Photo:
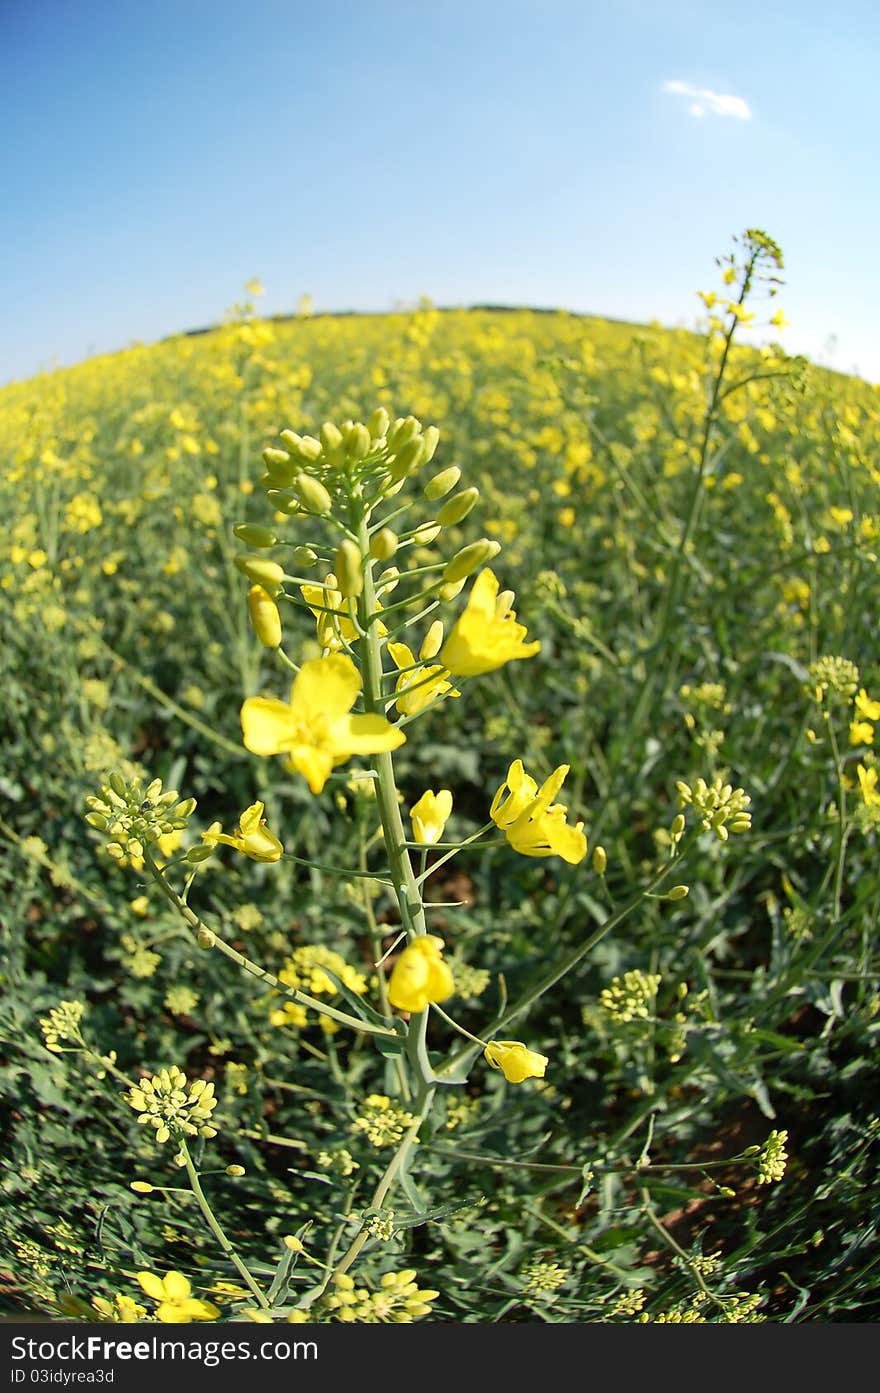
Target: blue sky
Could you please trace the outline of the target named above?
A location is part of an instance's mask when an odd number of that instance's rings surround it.
[[[715,259],[746,226],[764,227],[785,249],[787,283],[778,301],[790,322],[786,346],[880,382],[880,296],[877,273],[880,10],[875,0],[737,0],[309,0],[0,0],[0,169],[0,382],[217,320],[255,275],[265,283],[264,313],[288,310],[307,292],[318,309],[384,310],[428,296],[441,306],[485,302],[552,306],[633,320],[692,325],[701,308],[694,292],[716,287]]]

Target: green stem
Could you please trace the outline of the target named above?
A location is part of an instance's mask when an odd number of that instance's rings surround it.
[[[180,1150],[185,1159],[187,1173],[193,1193],[209,1228],[226,1256],[234,1265],[261,1308],[268,1309],[269,1303],[215,1216],[201,1186],[198,1174],[185,1141],[180,1142]]]
[[[505,1011],[492,1027],[493,1036],[529,1008],[542,996],[579,963],[596,944],[623,921],[682,861],[686,854],[687,843],[683,843],[677,855],[666,864],[645,887],[620,909],[610,916],[573,952],[559,962],[527,992],[520,1000]],[[454,1073],[458,1066],[474,1052],[469,1048],[452,1057],[437,1074],[441,1077]]]
[[[149,848],[145,848],[145,863],[152,877],[171,904],[175,906],[189,926],[197,933],[202,932],[210,936],[211,941],[209,946],[217,949],[246,972],[297,1003],[328,1016],[349,1028],[365,1034],[382,1037],[397,1038],[395,1032],[349,1015],[301,991],[287,986],[276,977],[231,947],[213,930],[208,927],[176,893],[167,882],[152,857]]]

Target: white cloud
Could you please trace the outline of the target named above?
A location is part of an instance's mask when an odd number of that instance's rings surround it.
[[[698,118],[708,115],[728,116],[744,120],[751,119],[752,112],[745,100],[732,94],[720,94],[708,89],[697,88],[679,80],[667,80],[661,89],[666,93],[690,99],[689,111],[691,115]]]

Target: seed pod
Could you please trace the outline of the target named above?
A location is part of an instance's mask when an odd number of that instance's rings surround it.
[[[443,526],[455,525],[463,520],[470,512],[475,505],[479,497],[479,490],[473,486],[450,497],[437,514],[437,521]]]
[[[272,597],[262,585],[256,584],[248,591],[248,605],[251,622],[261,644],[270,649],[278,649],[282,640],[282,627],[280,613]]]

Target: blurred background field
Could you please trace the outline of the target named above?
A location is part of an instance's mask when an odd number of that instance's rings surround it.
[[[288,685],[249,627],[234,524],[266,521],[259,456],[284,427],[315,434],[324,420],[365,419],[377,405],[440,427],[437,467],[456,463],[482,496],[460,539],[488,536],[503,544],[494,568],[542,651],[435,705],[396,758],[408,805],[428,786],[454,791],[453,833],[463,838],[485,821],[492,794],[515,757],[541,776],[568,762],[567,804],[609,859],[605,876],[500,849],[437,871],[432,897],[461,902],[439,925],[460,969],[459,1017],[474,1030],[496,1002],[583,938],[647,876],[678,807],[675,782],[721,774],[752,797],[753,829],[725,845],[707,834],[687,872],[689,898],[648,905],[602,943],[528,1019],[529,1037],[551,1060],[544,1082],[515,1090],[487,1070],[450,1099],[418,1162],[445,1212],[375,1245],[373,1271],[409,1265],[438,1292],[434,1320],[874,1320],[877,1310],[878,905],[876,759],[852,698],[880,698],[876,632],[880,530],[880,400],[877,389],[769,348],[730,351],[697,509],[691,508],[721,337],[530,310],[440,310],[428,303],[391,315],[259,317],[254,286],[217,329],[103,357],[0,390],[0,617],[3,663],[0,823],[2,901],[0,1304],[6,1311],[59,1314],[135,1289],[132,1273],[175,1267],[228,1312],[240,1297],[217,1286],[222,1264],[181,1196],[133,1193],[131,1181],[175,1185],[110,1078],[45,1047],[39,1023],[62,999],[83,1001],[86,1038],[131,1074],[173,1064],[214,1082],[220,1099],[216,1204],[257,1271],[283,1235],[308,1222],[316,1251],[329,1240],[356,1167],[366,1181],[378,1161],[357,1120],[367,1096],[386,1091],[381,1059],[343,1033],[277,1021],[276,1000],[210,954],[200,954],[134,868],[114,865],[84,821],[85,801],[111,769],[154,777],[198,800],[197,825],[230,824],[258,798],[296,856],[352,865],[375,826],[345,769],[314,799],[301,779],[243,750],[238,712],[244,697]],[[215,858],[192,890],[200,913],[274,972],[302,948],[334,950],[354,972],[371,973],[364,913],[394,931],[391,903],[289,861],[268,867],[228,858]],[[747,1164],[720,1163],[787,1130],[789,1165],[773,1184]],[[830,655],[859,668],[816,700],[817,661]],[[290,617],[293,656],[316,652],[314,628]]]

